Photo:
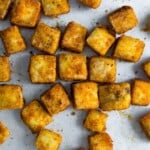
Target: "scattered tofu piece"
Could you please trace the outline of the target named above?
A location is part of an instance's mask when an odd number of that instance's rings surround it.
[[[134,11],[132,7],[128,6],[124,6],[120,8],[113,12],[109,14],[108,19],[109,21],[116,33],[121,34],[129,30],[138,25],[138,20]]]
[[[29,72],[30,78],[33,83],[48,83],[55,82],[56,78],[56,56],[46,55],[33,55],[33,57],[32,55],[30,59]]]
[[[99,107],[98,92],[98,85],[96,83],[92,82],[79,82],[81,83],[77,83],[73,84],[73,90],[74,104],[74,108],[77,109],[94,109]]]
[[[98,8],[100,5],[102,1],[103,0],[79,0],[81,3],[85,5],[94,9]]]
[[[120,59],[127,60],[125,61],[137,62],[140,58],[143,52],[145,45],[145,43],[139,39],[124,35],[122,36],[118,39],[118,40],[113,56]]]
[[[33,101],[23,108],[22,113],[21,111],[21,116],[25,124],[30,128],[33,133],[39,132],[42,129],[52,121],[52,120],[51,116],[47,113],[37,100],[33,100]]]
[[[129,83],[119,83],[115,84],[105,85],[100,85],[99,88],[99,96],[100,104],[100,108],[105,111],[118,110],[120,110],[129,108],[131,102],[130,85]]]
[[[86,41],[87,41],[88,46],[92,48],[91,49],[98,53],[99,54],[103,56],[107,53],[110,47],[111,47],[115,40],[115,36],[108,30],[110,29],[106,29],[108,28],[104,26],[100,26],[96,28],[95,28],[88,37]]]
[[[34,34],[32,38],[32,42],[31,40],[32,46],[33,46],[39,50],[43,51],[50,54],[54,54],[56,51],[59,45],[60,38],[61,32],[59,29],[52,27],[49,26],[43,23],[39,23]]]
[[[144,71],[149,78],[150,78],[150,61],[147,61],[147,62],[143,64],[143,67]]]

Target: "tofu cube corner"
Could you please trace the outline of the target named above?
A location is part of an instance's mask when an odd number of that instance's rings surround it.
[[[79,0],[81,3],[85,5],[94,9],[98,8],[100,5],[102,1],[103,0]]]
[[[150,78],[150,61],[148,61],[143,64],[143,69],[147,76]]]

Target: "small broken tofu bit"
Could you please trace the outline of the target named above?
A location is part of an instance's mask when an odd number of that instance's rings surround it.
[[[149,78],[150,78],[150,61],[147,61],[147,62],[143,64],[143,67],[144,71]]]
[[[122,36],[118,39],[118,40],[113,56],[117,58],[132,62],[137,62],[140,58],[143,52],[145,45],[145,43],[139,39],[124,35]]]
[[[138,25],[138,20],[134,11],[132,7],[130,6],[124,6],[120,8],[113,12],[109,14],[108,19],[109,21],[116,33],[121,34],[129,30]]]
[[[10,27],[9,27],[6,29],[2,31],[0,31],[0,37],[1,37],[4,44],[5,49],[7,54],[9,55],[15,53],[23,51],[26,49],[26,45],[24,40],[20,32],[18,27],[16,26],[12,26]]]
[[[61,42],[61,47],[76,52],[82,52],[84,48],[86,35],[87,33],[87,29],[83,26],[77,23],[72,21],[71,23],[70,21],[66,28],[64,35]]]
[[[58,83],[53,86],[47,91],[43,94],[42,93],[41,99],[44,105],[50,114],[53,115],[58,113],[64,110],[70,105],[70,101],[67,93],[64,88],[61,84]]]
[[[57,17],[59,15],[65,14],[69,12],[70,10],[70,6],[68,0],[42,0],[42,5],[44,13],[44,15],[52,17]]]
[[[79,0],[81,3],[85,5],[94,9],[98,8],[100,5],[102,1],[103,0]]]
[[[30,59],[29,72],[30,78],[33,83],[48,83],[55,82],[56,78],[56,56],[46,55],[33,55],[33,57],[32,55]]]
[[[10,133],[7,127],[1,122],[0,123],[0,144],[3,144],[9,136],[10,134]]]
[[[129,108],[131,102],[130,85],[129,83],[116,83],[118,84],[103,85],[101,86],[100,84],[99,89],[99,96],[100,104],[100,108],[105,111],[117,110],[121,110]]]
[[[72,53],[63,53],[59,55],[59,75],[60,79],[68,81],[73,80],[86,80],[87,78],[87,73],[88,75],[87,68],[86,61],[87,63],[86,57],[85,55]]]
[[[49,26],[43,23],[39,23],[34,34],[32,38],[32,41],[31,42],[33,47],[37,48],[38,50],[43,51],[50,54],[54,54],[56,51],[59,45],[60,38],[61,32],[59,29],[52,27]]]
[[[140,118],[140,123],[143,129],[149,138],[150,138],[150,113],[146,114]]]
[[[97,133],[93,135],[89,136],[88,140],[89,144],[89,150],[113,150],[113,145],[112,140],[108,133],[103,132],[101,133]]]
[[[9,58],[4,56],[0,56],[0,82],[5,82],[10,80],[10,78],[11,74],[10,76],[11,72],[10,67]]]
[[[111,83],[115,81],[116,77],[117,64],[115,59],[107,57],[97,57],[93,56],[95,57],[91,57],[90,62],[89,72],[89,76],[90,80],[98,82],[104,82]]]
[[[135,105],[145,106],[150,104],[150,82],[139,79],[135,79],[134,82],[132,89],[132,98],[131,102],[134,106]]]
[[[94,109],[99,107],[98,92],[98,87],[97,83],[91,82],[79,82],[81,83],[77,83],[73,84],[73,90],[74,104],[74,108],[77,109]]]
[[[19,26],[26,27],[35,27],[40,17],[41,3],[37,0],[15,0],[13,7],[13,8],[10,21],[11,23]]]
[[[25,124],[30,128],[33,133],[39,132],[42,129],[52,121],[52,120],[51,116],[47,113],[37,100],[33,100],[33,101],[28,104],[28,105],[24,107],[21,113],[21,116]]]
[[[108,115],[100,111],[96,110],[90,110],[87,116],[86,117],[85,121],[84,122],[84,127],[88,129],[89,130],[96,132],[101,132],[106,130],[106,123],[108,116]]]
[[[35,144],[37,149],[40,150],[58,150],[60,145],[62,141],[62,136],[57,133],[54,132],[50,130],[44,129],[43,131],[42,129],[37,137]]]

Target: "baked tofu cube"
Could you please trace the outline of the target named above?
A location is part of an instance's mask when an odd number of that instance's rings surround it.
[[[9,136],[10,134],[10,133],[7,127],[1,122],[0,123],[0,144],[3,144]]]
[[[100,104],[100,108],[105,111],[118,110],[126,109],[129,108],[131,101],[130,88],[130,84],[128,83],[117,83],[119,84],[115,84],[105,85],[99,86],[99,94]]]
[[[81,83],[77,83],[73,84],[73,88],[74,104],[74,108],[77,109],[94,109],[99,107],[98,92],[98,85],[96,83],[92,82],[79,82]]]
[[[95,28],[88,37],[86,41],[87,41],[87,45],[93,50],[99,54],[103,56],[107,53],[110,47],[111,47],[115,40],[115,36],[111,33],[110,32],[107,28],[108,27],[102,26],[98,26],[100,27]]]
[[[145,46],[144,42],[139,39],[124,35],[122,36],[118,39],[118,40],[113,56],[117,58],[132,62],[137,62],[140,58],[143,52]]]
[[[0,0],[0,20],[4,19],[7,13],[11,3],[11,0]]]
[[[145,106],[150,104],[150,82],[145,81],[140,79],[136,79],[134,82],[132,89],[132,99],[131,101],[133,105],[138,105]]]
[[[61,43],[61,47],[76,52],[82,52],[84,48],[86,35],[87,33],[87,29],[83,26],[75,22],[70,22],[67,26],[62,40]]]
[[[40,3],[38,0],[15,0],[12,12],[11,19],[11,23],[19,26],[26,27],[35,27],[39,19],[40,15],[41,4]]]
[[[79,0],[81,3],[85,5],[94,9],[98,8],[102,1],[103,0]]]
[[[116,77],[116,69],[117,67],[116,60],[111,58],[103,57],[92,57],[90,60],[90,71],[89,71],[90,73],[89,74],[90,80],[98,82],[105,82],[110,83],[115,81]]]
[[[150,78],[150,61],[147,61],[147,62],[143,64],[143,67],[144,71],[149,78]]]
[[[116,33],[121,34],[129,30],[138,25],[138,20],[132,7],[128,6],[124,6],[115,11],[110,14],[109,13],[108,19],[109,21]]]
[[[59,29],[51,27],[43,23],[39,23],[37,27],[35,32],[32,38],[32,46],[33,46],[39,50],[43,51],[50,54],[54,54],[56,51],[58,47],[61,33]]]
[[[36,140],[35,144],[37,149],[40,150],[58,150],[60,145],[62,141],[62,139],[61,135],[58,135],[60,134],[54,132],[50,130],[44,129],[45,130],[41,130]]]
[[[41,99],[43,103],[47,109],[50,114],[53,115],[58,113],[64,110],[70,105],[70,101],[68,96],[65,90],[61,84],[58,83],[53,86],[41,96]]]
[[[149,138],[150,138],[150,113],[146,114],[140,118],[140,123],[143,129]]]
[[[23,108],[22,112],[21,113],[22,118],[25,124],[30,128],[33,133],[39,132],[42,129],[52,121],[52,120],[51,116],[47,113],[37,100],[33,100],[33,101]]]
[[[24,40],[20,32],[18,27],[16,26],[12,26],[0,32],[0,35],[4,44],[4,45],[6,52],[8,55],[23,51],[26,49],[26,45]]]
[[[68,81],[71,80],[86,80],[87,78],[87,73],[88,75],[87,70],[86,61],[86,57],[87,56],[78,54],[70,53],[63,53],[59,55],[59,73],[60,79]]]
[[[56,58],[55,56],[45,55],[33,55],[33,57],[32,55],[30,59],[29,72],[30,78],[33,83],[48,83],[55,82],[56,78]]]
[[[10,71],[11,73],[10,68],[9,58],[4,56],[0,56],[0,82],[5,82],[10,80]]]
[[[58,17],[56,16],[67,13],[70,11],[70,6],[68,0],[42,0],[42,5],[44,13],[46,16],[54,17]]]
[[[96,132],[100,132],[105,131],[106,127],[106,123],[108,115],[97,110],[90,110],[84,122],[84,127],[88,129],[89,130]]]
[[[89,136],[88,140],[89,142],[89,150],[113,150],[113,146],[111,137],[106,133],[96,133],[96,134]]]

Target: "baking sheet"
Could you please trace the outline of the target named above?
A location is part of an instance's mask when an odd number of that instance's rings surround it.
[[[95,10],[85,7],[78,3],[77,0],[70,0],[71,8],[70,13],[66,14],[54,19],[47,17],[42,16],[41,21],[46,23],[51,26],[59,25],[63,30],[65,25],[70,21],[74,21],[78,22],[87,27],[91,31],[99,23],[108,23],[106,17],[108,13],[124,5],[131,5],[134,9],[138,17],[139,22],[139,26],[133,29],[126,33],[126,35],[130,35],[141,39],[145,41],[146,45],[145,50],[140,61],[136,63],[131,63],[122,61],[118,61],[117,80],[116,82],[130,81],[132,79],[141,77],[139,78],[148,79],[141,68],[141,64],[146,60],[150,59],[150,33],[141,30],[147,22],[150,15],[150,0],[142,1],[144,0],[104,0],[99,8]],[[107,131],[113,139],[114,150],[150,150],[150,141],[147,139],[138,122],[139,117],[148,112],[150,112],[150,107],[145,107],[131,106],[129,110],[107,112],[109,116],[107,123]],[[74,150],[80,147],[85,147],[83,148],[88,149],[87,144],[87,136],[92,133],[83,128],[82,124],[84,117],[85,119],[86,112],[82,111],[76,111],[72,107],[59,114],[54,116],[53,119],[54,121],[45,128],[51,129],[59,133],[63,136],[63,141],[60,147],[60,150]],[[34,99],[40,100],[40,95],[52,85],[48,84],[31,84],[27,71],[28,70],[29,60],[32,52],[37,54],[42,53],[32,48],[30,43],[31,37],[34,32],[34,29],[29,29],[21,28],[21,31],[28,45],[26,51],[16,54],[10,56],[11,66],[12,70],[12,74],[10,83],[21,85],[23,87],[23,91],[24,97],[27,103]],[[36,135],[31,133],[27,126],[25,126],[20,117],[20,110],[15,110],[11,111],[0,111],[0,119],[10,130],[11,134],[8,140],[2,145],[0,145],[0,150],[36,150],[34,143]],[[0,30],[10,26],[8,19],[4,21],[0,21]],[[86,56],[97,55],[86,46],[84,53],[88,55]],[[67,89],[70,94],[70,82],[64,82],[60,81]],[[0,40],[0,55],[4,55],[4,48]],[[62,50],[58,50],[57,53],[58,54],[62,52]]]

